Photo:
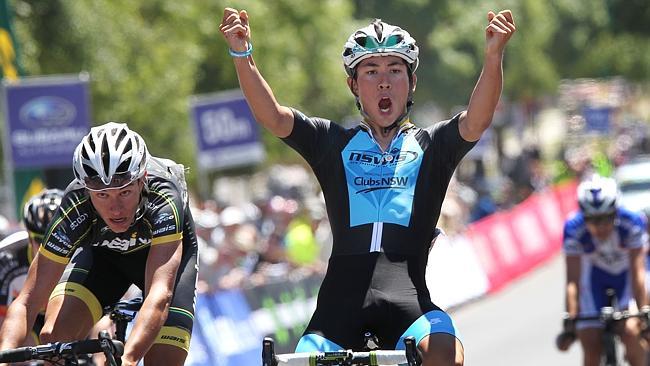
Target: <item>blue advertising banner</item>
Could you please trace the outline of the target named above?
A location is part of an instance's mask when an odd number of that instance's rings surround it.
[[[258,127],[246,101],[239,90],[201,96],[192,97],[191,110],[197,142],[198,161],[200,168],[217,170],[226,168],[259,163],[265,158],[264,146],[260,141]]]
[[[584,107],[582,112],[586,122],[586,130],[591,132],[595,132],[603,134],[609,133],[611,129],[611,121],[612,107]]]
[[[4,83],[7,129],[5,139],[13,168],[70,166],[74,150],[82,138],[89,130],[89,116],[88,77],[84,73],[78,76],[66,77],[42,77],[21,79],[16,83]]]
[[[195,317],[189,354],[185,364],[189,366],[236,366],[261,364],[262,340],[267,336],[274,338],[276,354],[293,352],[315,308],[318,289],[322,280],[322,275],[313,275],[305,278],[285,281],[273,282],[246,289],[222,291],[212,294],[199,294],[196,301]]]

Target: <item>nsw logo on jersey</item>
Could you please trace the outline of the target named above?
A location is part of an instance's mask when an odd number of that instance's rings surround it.
[[[402,134],[392,143],[389,151],[382,152],[377,144],[371,139],[367,133],[360,132],[352,138],[346,147],[341,153],[345,169],[349,197],[350,213],[350,226],[356,226],[376,222],[394,223],[404,226],[408,226],[410,219],[416,182],[422,160],[423,151],[413,135],[407,134]]]
[[[402,163],[406,164],[417,159],[419,154],[414,151],[401,151],[394,147],[389,153],[384,153],[372,151],[350,151],[348,159],[351,162],[376,166],[396,165]]]
[[[354,184],[358,187],[362,187],[355,192],[358,193],[365,193],[376,190],[389,189],[405,189],[408,183],[409,177],[382,177],[377,179],[373,177],[356,177],[354,180]]]

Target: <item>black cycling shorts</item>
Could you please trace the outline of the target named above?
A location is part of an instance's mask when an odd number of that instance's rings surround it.
[[[363,350],[364,345],[364,334],[369,331],[379,338],[379,346],[384,349],[399,349],[401,338],[411,333],[415,326],[416,339],[420,340],[426,334],[443,332],[456,336],[453,323],[446,313],[432,302],[422,274],[420,259],[383,253],[375,253],[368,255],[354,255],[331,257],[328,272],[319,292],[316,310],[302,338],[309,341],[310,335],[316,335],[326,342],[332,342],[343,349]],[[419,324],[434,316],[433,325],[424,329]],[[299,351],[304,351],[303,345],[299,344]],[[441,326],[434,326],[438,321]]]
[[[61,295],[74,296],[85,302],[93,317],[95,323],[102,317],[102,309],[119,301],[133,283],[144,291],[145,272],[146,262],[149,251],[148,247],[132,253],[124,254],[98,247],[82,247],[76,251],[51,297]],[[188,351],[193,324],[194,314],[195,290],[197,275],[197,245],[187,245],[184,240],[182,258],[177,273],[175,288],[169,310],[168,316],[154,343],[173,345]]]

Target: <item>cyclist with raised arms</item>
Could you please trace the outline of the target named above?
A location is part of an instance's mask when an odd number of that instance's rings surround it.
[[[415,73],[418,63],[418,47],[407,31],[379,20],[353,33],[345,44],[343,54],[348,86],[355,97],[363,119],[357,127],[346,129],[326,119],[307,116],[297,110],[280,105],[253,61],[249,17],[246,11],[225,8],[220,28],[230,49],[242,90],[258,122],[301,154],[312,167],[323,190],[334,239],[333,248],[326,275],[319,292],[316,310],[295,351],[300,352],[363,348],[365,330],[378,336],[382,348],[402,348],[404,337],[414,335],[423,355],[423,365],[463,364],[463,350],[451,318],[431,301],[425,281],[425,272],[429,248],[448,184],[456,166],[489,126],[502,89],[502,59],[505,46],[516,29],[511,12],[488,13],[484,67],[470,100],[468,109],[450,119],[425,128],[418,128],[408,119],[417,79]]]
[[[29,270],[23,290],[9,308],[0,336],[0,349],[16,348],[25,337],[39,310],[47,304],[44,326],[40,338],[45,342],[82,340],[102,315],[102,308],[119,300],[132,283],[144,291],[144,302],[125,346],[122,365],[131,366],[143,358],[146,365],[182,365],[187,355],[193,321],[195,285],[197,273],[197,245],[193,222],[188,205],[188,198],[183,166],[170,160],[150,156],[143,139],[124,124],[111,122],[91,129],[75,150],[73,162],[75,177],[66,190],[59,210],[46,232],[42,245]]]
[[[564,227],[563,250],[566,262],[566,310],[569,316],[562,334],[558,337],[557,343],[559,350],[567,350],[576,334],[582,346],[585,366],[599,365],[602,348],[602,323],[598,320],[574,320],[580,316],[598,316],[602,307],[609,305],[606,292],[608,288],[614,289],[619,310],[627,310],[630,299],[634,299],[638,308],[647,305],[645,286],[645,252],[648,242],[647,223],[643,214],[630,211],[618,204],[618,188],[615,179],[593,175],[579,184],[577,191],[578,202],[580,210],[566,221]],[[626,319],[621,338],[626,348],[626,357],[631,366],[645,365],[647,343],[640,336],[642,324],[638,318]]]
[[[8,307],[23,286],[30,265],[42,242],[47,227],[60,206],[63,191],[56,189],[48,189],[42,191],[34,196],[25,204],[23,212],[23,224],[26,230],[22,230],[9,235],[0,242],[0,327],[2,324]],[[39,343],[38,337],[44,322],[43,314],[39,313],[32,327],[31,337],[27,337],[22,345],[34,345]]]

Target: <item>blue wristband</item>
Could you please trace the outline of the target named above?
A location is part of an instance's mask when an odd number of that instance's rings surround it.
[[[248,44],[248,48],[246,51],[240,52],[235,51],[229,48],[229,54],[233,57],[242,58],[247,57],[251,55],[253,51],[253,46],[251,42],[249,40]]]

